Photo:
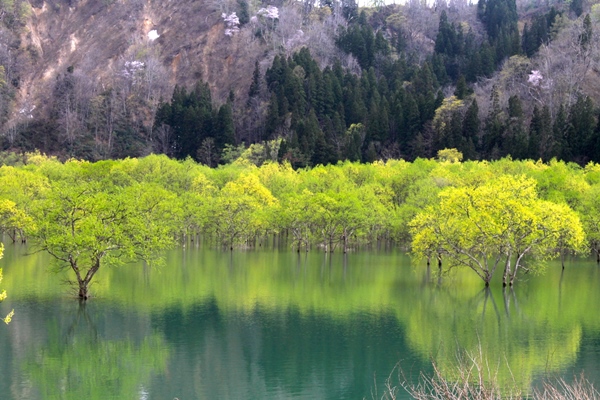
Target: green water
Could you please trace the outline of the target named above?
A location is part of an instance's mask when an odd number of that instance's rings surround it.
[[[348,254],[296,253],[289,250],[257,250],[226,252],[195,248],[179,249],[168,253],[166,266],[159,269],[137,265],[101,270],[92,289],[95,297],[82,307],[62,282],[68,276],[48,272],[50,258],[43,254],[24,255],[29,249],[7,245],[4,259],[0,261],[5,277],[2,285],[10,296],[0,307],[2,315],[15,308],[12,324],[0,327],[0,399],[366,399],[380,398],[388,375],[398,385],[398,367],[414,382],[420,371],[430,372],[432,359],[451,377],[458,350],[483,354],[502,384],[528,388],[545,377],[570,377],[584,370],[587,378],[600,384],[600,270],[593,261],[569,261],[563,273],[559,264],[550,264],[544,276],[526,276],[513,291],[504,292],[497,281],[489,292],[482,289],[481,281],[472,273],[453,273],[439,281],[434,270],[428,274],[424,265],[414,267],[402,252],[367,251]]]

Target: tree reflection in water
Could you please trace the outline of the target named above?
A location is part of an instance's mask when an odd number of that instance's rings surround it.
[[[80,302],[77,311],[68,323],[68,318],[48,326],[48,343],[36,343],[39,347],[32,350],[28,359],[24,362],[23,367],[30,378],[34,390],[39,392],[35,398],[86,399],[130,399],[139,398],[148,390],[152,376],[164,373],[168,356],[168,350],[161,336],[156,334],[136,338],[130,337],[127,332],[115,332],[111,327],[111,321],[99,321],[101,314],[91,314],[85,302]],[[98,328],[98,323],[105,325],[102,330]]]

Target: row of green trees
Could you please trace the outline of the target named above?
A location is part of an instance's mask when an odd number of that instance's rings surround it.
[[[0,197],[6,206],[0,216],[0,228],[15,240],[30,238],[37,249],[47,251],[56,259],[58,267],[72,270],[79,297],[87,299],[89,283],[102,265],[119,265],[137,258],[158,263],[163,249],[200,236],[210,243],[230,249],[258,244],[268,235],[283,235],[298,251],[315,246],[330,252],[388,241],[403,244],[412,242],[417,255],[443,257],[446,268],[461,265],[473,268],[488,285],[499,262],[505,266],[505,284],[512,284],[527,255],[545,258],[556,256],[562,251],[583,251],[585,234],[596,252],[600,241],[600,166],[590,163],[586,168],[555,161],[548,163],[504,159],[494,162],[456,162],[461,156],[454,149],[441,152],[438,159],[417,159],[413,163],[400,160],[362,164],[349,162],[294,171],[288,163],[267,163],[259,168],[242,157],[232,164],[213,169],[190,160],[178,161],[159,156],[92,163],[74,160],[64,162],[37,154],[30,154],[0,168]]]

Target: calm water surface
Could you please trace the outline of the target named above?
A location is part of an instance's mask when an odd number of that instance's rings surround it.
[[[14,307],[16,313],[10,325],[0,327],[0,397],[6,399],[346,399],[380,398],[388,376],[398,385],[398,369],[415,382],[420,371],[430,372],[432,359],[451,377],[458,350],[483,353],[502,383],[528,388],[546,377],[570,377],[584,370],[587,378],[600,385],[600,269],[592,262],[578,260],[568,263],[564,273],[558,264],[550,264],[544,276],[530,276],[520,281],[514,291],[504,292],[497,281],[489,292],[482,289],[481,281],[470,273],[452,274],[439,281],[434,270],[428,275],[425,266],[412,267],[409,258],[399,252],[362,252],[350,254],[296,253],[289,250],[255,250],[230,253],[197,248],[179,249],[168,253],[166,267],[148,268],[141,264],[99,271],[93,299],[81,306],[62,282],[67,276],[48,272],[51,260],[44,254],[25,255],[27,248],[7,245],[4,259],[0,261],[5,277],[1,286],[8,290],[8,299],[0,305],[2,316]]]

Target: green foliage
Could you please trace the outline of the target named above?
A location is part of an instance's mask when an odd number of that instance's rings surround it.
[[[13,310],[5,317],[1,319],[7,324],[10,323],[11,320],[14,315],[14,310]],[[0,302],[4,301],[6,299],[7,295],[5,290],[1,290],[3,291],[0,291]],[[0,243],[0,258],[2,258],[4,249],[4,247],[2,243]],[[0,284],[2,281],[3,277],[2,273],[2,269],[0,267]]]
[[[578,210],[580,213],[585,232],[593,250],[598,253],[600,249],[600,202],[599,204],[600,196],[600,186],[597,184],[584,192],[579,205]]]
[[[206,231],[213,234],[221,245],[232,250],[235,245],[242,244],[261,232],[266,232],[270,227],[266,217],[269,207],[276,207],[277,201],[268,190],[263,186],[255,175],[243,175],[234,181],[228,182],[215,197],[210,200],[208,206]]]
[[[15,243],[18,234],[23,241],[25,239],[24,232],[34,226],[34,222],[27,213],[18,208],[14,202],[5,198],[0,197],[0,230],[3,234],[7,234]],[[9,323],[14,315],[14,310],[11,310],[8,315],[0,319],[7,324]],[[5,290],[0,290],[0,302],[6,299],[7,295]],[[0,243],[0,258],[3,258],[4,248],[3,243]],[[13,182],[13,190],[15,184],[18,185],[26,184],[29,182]],[[2,273],[2,268],[0,268],[0,284],[3,278]],[[5,176],[0,176],[0,182],[4,181]]]
[[[13,243],[19,239],[23,242],[25,239],[25,231],[34,226],[34,222],[30,216],[22,210],[18,209],[13,201],[4,199],[5,200],[0,200],[0,231],[10,237]]]
[[[27,19],[31,15],[32,7],[27,0],[0,0],[0,20],[6,27],[15,32],[18,32],[25,26]]]
[[[40,249],[48,252],[56,259],[58,268],[71,268],[76,278],[72,283],[78,287],[78,296],[84,299],[88,298],[88,287],[97,271],[104,265],[121,265],[131,260],[142,259],[150,262],[160,260],[160,251],[172,245],[172,239],[179,220],[178,209],[173,207],[176,198],[174,194],[152,183],[121,180],[122,174],[111,174],[110,163],[89,164],[85,162],[72,161],[60,166],[60,176],[55,176],[52,170],[45,170],[45,165],[40,166],[41,173],[47,176],[49,183],[49,191],[36,200],[32,208],[32,217],[36,225],[29,227],[29,233],[35,240]]]
[[[0,227],[14,239],[31,240],[38,249],[47,251],[55,257],[57,269],[69,270],[82,298],[88,297],[88,287],[100,267],[121,265],[139,259],[158,263],[163,249],[200,236],[228,249],[251,246],[264,235],[288,234],[297,249],[315,246],[331,251],[346,251],[381,240],[406,244],[412,241],[415,253],[429,258],[441,253],[448,266],[465,265],[475,269],[487,283],[499,265],[504,265],[508,285],[513,281],[530,255],[540,259],[557,256],[557,252],[581,252],[584,248],[584,232],[574,210],[580,212],[584,228],[594,249],[600,241],[597,224],[593,216],[597,214],[595,199],[600,180],[597,165],[589,163],[585,170],[576,164],[553,160],[549,163],[503,159],[493,162],[463,161],[459,149],[440,149],[437,159],[393,160],[363,164],[348,161],[334,165],[320,165],[311,169],[294,170],[291,163],[274,161],[284,141],[280,140],[239,150],[235,162],[212,169],[188,159],[179,161],[155,154],[144,158],[92,163],[72,160],[65,163],[37,154],[26,155],[27,165],[0,168]],[[349,136],[361,137],[364,126],[354,125]],[[511,115],[518,115],[519,107],[513,104]],[[468,253],[457,253],[458,249],[469,249]]]
[[[444,149],[437,152],[437,159],[442,162],[451,162],[449,163],[461,162],[463,158],[463,154],[458,151],[455,149]]]
[[[567,205],[548,202],[539,199],[535,190],[535,180],[523,177],[503,176],[474,187],[467,186],[447,189],[440,193],[440,205],[432,206],[416,216],[410,224],[413,236],[413,250],[417,256],[430,258],[439,254],[448,259],[450,268],[456,266],[465,266],[473,270],[488,286],[498,266],[504,264],[504,284],[512,284],[525,256],[531,254],[539,258],[549,258],[557,255],[556,249],[568,248],[574,251],[581,251],[584,247],[584,232],[578,217]],[[533,264],[530,269],[536,268]]]

